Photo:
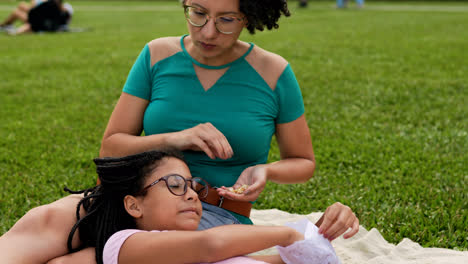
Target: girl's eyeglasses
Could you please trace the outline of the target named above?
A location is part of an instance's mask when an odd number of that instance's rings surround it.
[[[166,186],[171,193],[177,196],[182,196],[186,194],[187,190],[187,186],[190,185],[190,188],[196,192],[200,198],[204,198],[208,195],[208,191],[209,187],[208,183],[202,179],[198,177],[190,178],[192,179],[187,179],[180,175],[176,174],[172,174],[163,177],[153,182],[145,187],[140,191],[139,191],[137,195],[141,195],[150,188],[158,183],[158,182],[163,181],[166,183]]]

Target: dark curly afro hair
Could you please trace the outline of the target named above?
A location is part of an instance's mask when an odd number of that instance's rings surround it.
[[[290,16],[290,13],[288,9],[286,0],[239,0],[240,4],[240,10],[246,17],[248,21],[247,28],[250,34],[255,34],[255,29],[263,31],[265,27],[269,30],[280,27],[277,23],[282,14],[286,16]]]

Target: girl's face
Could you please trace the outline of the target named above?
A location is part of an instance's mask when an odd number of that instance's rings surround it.
[[[141,197],[136,198],[141,210],[141,217],[136,218],[137,228],[145,230],[196,230],[200,221],[202,213],[202,208],[201,203],[196,192],[191,188],[188,182],[187,191],[183,196],[177,196],[171,193],[168,188],[165,181],[161,180],[153,186],[148,189],[146,195]],[[148,186],[155,181],[165,176],[173,174],[177,174],[187,179],[192,179],[189,169],[185,163],[178,159],[170,157],[162,160],[160,164],[147,179],[144,186]]]
[[[210,17],[204,26],[200,27],[195,26],[187,21],[188,28],[190,35],[192,56],[203,63],[209,63],[214,59],[228,57],[231,50],[237,41],[242,30],[248,22],[244,19],[244,15],[239,10],[239,0],[186,0],[185,5],[193,6],[193,17],[199,21],[203,21],[204,14]],[[221,33],[218,29],[223,30],[228,23],[228,31],[233,33],[229,34]],[[216,18],[218,21],[218,25],[215,24]],[[243,20],[233,19],[233,18],[238,18]]]

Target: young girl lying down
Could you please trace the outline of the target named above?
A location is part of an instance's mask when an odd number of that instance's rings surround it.
[[[158,151],[147,152],[121,158],[100,158],[95,160],[101,185],[84,191],[85,196],[80,202],[77,209],[78,220],[69,235],[68,247],[72,252],[87,247],[95,247],[97,264],[112,264],[141,263],[202,263],[206,262],[233,263],[283,263],[279,255],[267,256],[243,257],[243,255],[262,250],[276,245],[287,246],[297,241],[304,239],[303,235],[292,228],[283,226],[275,227],[240,225],[229,225],[196,232],[202,213],[202,207],[199,198],[207,195],[207,185],[201,178],[192,178],[187,165],[177,153]],[[78,249],[71,249],[71,239],[77,228],[83,245]],[[87,213],[80,218],[80,207],[83,206]],[[67,258],[74,258],[72,253]]]

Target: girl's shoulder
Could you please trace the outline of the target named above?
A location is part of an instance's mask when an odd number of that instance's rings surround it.
[[[161,37],[163,38],[158,38],[153,40],[148,43],[148,47],[150,52],[151,58],[151,65],[153,65],[158,62],[175,54],[182,51],[182,49],[180,45],[180,37]]]
[[[277,81],[289,63],[288,61],[281,56],[272,52],[266,50],[256,45],[251,52],[246,58],[249,63],[260,75],[270,87],[273,91],[275,89]]]
[[[137,233],[148,232],[150,231],[135,229],[124,229],[126,230],[121,230],[113,234],[106,242],[103,251],[103,260],[104,264],[118,264],[118,256],[121,248],[125,241],[131,236]],[[153,230],[149,232],[161,232],[157,230]]]

